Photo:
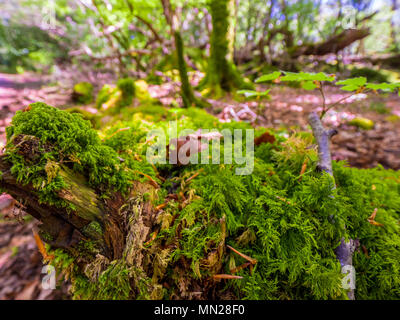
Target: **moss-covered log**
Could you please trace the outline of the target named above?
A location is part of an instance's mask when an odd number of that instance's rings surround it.
[[[302,133],[286,139],[276,134],[273,143],[256,144],[253,173],[243,176],[234,174],[241,164],[196,164],[176,166],[157,164],[155,168],[145,160],[149,140],[146,135],[157,122],[150,123],[152,110],[144,107],[146,122],[136,115],[101,132],[103,140],[79,114],[63,112],[39,102],[16,114],[7,130],[7,143],[4,155],[0,156],[1,190],[10,194],[24,206],[24,210],[41,221],[41,237],[47,244],[47,260],[71,280],[74,299],[81,299],[348,299],[342,280],[341,265],[334,251],[343,239],[357,239],[362,249],[353,253],[352,264],[357,269],[355,299],[400,299],[400,278],[397,271],[400,267],[400,190],[398,186],[400,173],[380,168],[364,170],[350,168],[342,163],[332,162],[332,173],[339,188],[332,190],[332,178],[317,172],[318,158],[311,133]],[[250,125],[243,123],[221,123],[199,108],[184,108],[179,115],[166,112],[159,129],[174,118],[180,127],[198,129],[251,129]]]
[[[101,224],[104,224],[104,207],[99,200],[93,189],[88,187],[82,177],[72,172],[66,168],[60,168],[59,174],[64,177],[67,182],[68,188],[59,190],[58,197],[75,208],[72,210],[65,207],[59,207],[40,202],[40,197],[32,184],[24,184],[18,181],[11,173],[12,164],[7,159],[7,155],[0,155],[0,169],[2,173],[1,187],[22,204],[26,211],[43,223],[40,227],[42,237],[50,244],[57,248],[69,248],[86,238],[98,241],[99,247],[104,254],[108,255],[109,250],[102,239],[102,233]]]

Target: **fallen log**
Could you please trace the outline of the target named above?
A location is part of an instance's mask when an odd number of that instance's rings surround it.
[[[330,38],[323,42],[315,44],[307,44],[300,46],[292,48],[290,54],[292,58],[297,58],[301,56],[307,55],[311,55],[322,56],[331,53],[337,53],[347,47],[353,43],[366,37],[371,34],[368,28],[364,28],[362,29],[347,29],[336,35],[331,36]]]

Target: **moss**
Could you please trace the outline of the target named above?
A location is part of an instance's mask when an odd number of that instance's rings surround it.
[[[395,123],[400,121],[400,117],[396,115],[391,115],[387,117],[386,116],[385,120],[391,122]]]
[[[225,294],[242,299],[344,299],[346,293],[341,284],[343,275],[334,251],[342,237],[358,239],[365,248],[354,254],[354,264],[357,274],[356,299],[400,299],[400,199],[400,172],[378,168],[362,170],[348,167],[345,162],[332,162],[337,187],[332,198],[331,178],[316,171],[317,155],[310,132],[285,138],[269,129],[276,138],[275,143],[263,143],[255,147],[254,172],[246,176],[234,175],[238,164],[192,165],[177,167],[156,165],[165,182],[158,179],[153,167],[144,160],[148,145],[145,134],[154,127],[167,128],[169,119],[176,119],[179,127],[196,129],[208,127],[246,130],[252,127],[248,124],[235,122],[222,124],[203,110],[193,108],[165,111],[165,121],[146,125],[139,119],[116,123],[103,131],[103,142],[80,114],[72,114],[41,104],[34,104],[29,111],[17,113],[7,131],[7,151],[16,167],[15,173],[23,172],[47,182],[49,178],[44,166],[50,161],[60,163],[60,155],[72,163],[73,170],[83,173],[91,185],[114,192],[129,186],[129,180],[149,182],[133,172],[141,171],[156,180],[160,188],[151,193],[146,189],[138,202],[125,215],[131,218],[139,216],[140,208],[148,208],[149,202],[163,204],[170,193],[176,195],[177,199],[168,198],[167,205],[158,214],[151,240],[140,240],[137,246],[129,248],[132,262],[137,260],[144,262],[128,265],[126,251],[121,259],[110,261],[98,254],[97,260],[86,264],[90,270],[80,270],[87,253],[96,251],[96,242],[80,243],[78,254],[74,257],[62,250],[49,251],[56,256],[53,262],[72,283],[75,299],[119,299],[190,298],[195,288],[213,288],[212,292],[205,289],[205,299],[208,293],[221,297]],[[213,274],[230,273],[233,267],[241,265],[244,259],[228,250],[227,244],[258,261],[251,273],[248,267],[236,272],[244,278],[219,286],[209,280]],[[42,153],[35,154],[29,165],[21,160],[13,141],[20,133],[40,138]],[[376,221],[383,226],[372,225],[368,219],[377,207]],[[98,233],[102,227],[94,222],[89,228]],[[308,160],[307,171],[299,178],[304,161]],[[40,170],[27,171],[35,162]],[[57,179],[52,169],[51,183]],[[138,226],[140,222],[135,220],[131,226]],[[259,129],[256,135],[261,135],[265,130]],[[170,289],[162,290],[163,284]],[[142,232],[134,232],[135,237]]]
[[[387,107],[385,103],[381,102],[371,102],[370,107],[370,109],[378,113],[379,114],[389,114],[391,113],[391,109]]]
[[[131,78],[123,78],[118,80],[117,84],[115,87],[107,84],[103,86],[101,90],[100,90],[96,99],[96,108],[104,110],[108,110],[112,113],[118,113],[123,108],[132,105],[136,90],[134,80]]]
[[[91,83],[85,82],[81,82],[76,84],[75,83],[73,90],[73,97],[76,102],[84,104],[87,104],[93,101],[93,86]]]
[[[101,238],[103,234],[103,229],[99,222],[95,221],[92,221],[86,226],[82,229],[82,233],[86,235],[88,235],[93,239],[101,239]]]
[[[67,162],[74,171],[82,174],[87,178],[90,185],[105,192],[112,189],[119,190],[123,192],[127,191],[131,181],[136,175],[126,170],[124,164],[122,164],[116,151],[107,145],[103,145],[96,131],[92,129],[89,121],[83,119],[80,114],[62,111],[42,103],[36,103],[29,106],[29,111],[18,111],[12,121],[11,126],[7,128],[7,136],[6,155],[13,164],[11,172],[20,181],[24,183],[32,183],[35,188],[39,190],[40,200],[46,203],[73,208],[58,198],[57,191],[68,187],[59,173],[50,173],[55,176],[50,178],[48,166],[50,160],[54,163]],[[36,143],[38,157],[33,164],[21,155],[21,146],[15,146],[15,139],[21,136],[34,138],[26,141],[28,148],[32,149],[32,142]]]
[[[119,79],[117,83],[117,87],[122,93],[121,99],[118,105],[119,107],[123,107],[131,105],[133,101],[133,99],[135,95],[135,84],[133,79],[131,78],[122,78],[124,79]]]
[[[113,89],[110,85],[106,84],[101,88],[101,89],[98,94],[96,100],[96,106],[99,110],[100,109],[102,105],[110,99],[110,95],[112,94],[113,90]]]
[[[97,114],[92,113],[83,109],[79,107],[72,107],[64,110],[71,113],[77,113],[82,114],[83,118],[84,119],[90,121],[93,128],[99,128],[100,124],[100,116]]]
[[[142,102],[155,102],[155,99],[152,98],[148,90],[148,85],[146,81],[144,80],[138,80],[134,82],[135,88],[135,96]]]
[[[374,124],[375,125],[373,121],[369,119],[360,117],[358,117],[348,121],[348,125],[355,126],[362,129],[366,130],[370,130],[374,128]]]

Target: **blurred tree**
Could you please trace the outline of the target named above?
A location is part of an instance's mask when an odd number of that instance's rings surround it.
[[[230,42],[233,42],[232,34],[228,37],[229,22],[230,20],[231,11],[233,0],[209,0],[209,6],[212,19],[212,31],[210,41],[210,56],[208,60],[208,68],[205,76],[200,84],[199,88],[208,90],[208,94],[212,93],[220,97],[224,91],[232,91],[238,88],[252,88],[251,84],[246,83],[237,70],[232,60],[229,59],[229,52]]]
[[[391,10],[392,10],[391,29],[391,41],[390,46],[391,44],[390,50],[394,52],[399,52],[399,45],[397,39],[397,33],[395,21],[395,15],[397,11],[399,8],[399,4],[398,0],[392,0]]]

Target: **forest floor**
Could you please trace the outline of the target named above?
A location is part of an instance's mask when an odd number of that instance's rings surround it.
[[[380,164],[387,168],[400,169],[400,97],[394,94],[384,97],[375,95],[367,96],[360,94],[343,101],[326,115],[325,124],[329,127],[336,127],[340,133],[332,139],[332,157],[337,160],[347,160],[350,165],[362,168],[374,167]],[[14,201],[7,195],[0,195],[0,299],[52,299],[67,298],[67,284],[62,285],[60,290],[43,290],[41,284],[43,265],[32,234],[33,221],[25,218],[26,222],[21,224],[15,216]],[[255,125],[273,128],[287,128],[289,132],[305,130],[309,130],[307,123],[307,114],[311,111],[320,108],[322,100],[318,92],[311,92],[289,87],[276,86],[271,89],[271,100],[264,102],[261,109],[256,102],[238,102],[228,97],[218,100],[208,100],[213,105],[208,111],[224,121],[244,120],[254,122],[256,113],[259,113]],[[16,111],[22,109],[32,102],[40,101],[59,107],[70,105],[71,88],[49,85],[49,79],[41,78],[31,74],[17,75],[0,74],[0,149],[5,143],[5,130]],[[174,99],[179,101],[179,84],[171,80],[161,85],[149,85],[150,94],[169,107]],[[355,117],[364,117],[375,121],[374,129],[364,130],[345,124],[348,120]],[[328,103],[335,102],[347,96],[337,88],[327,87],[325,96]]]

